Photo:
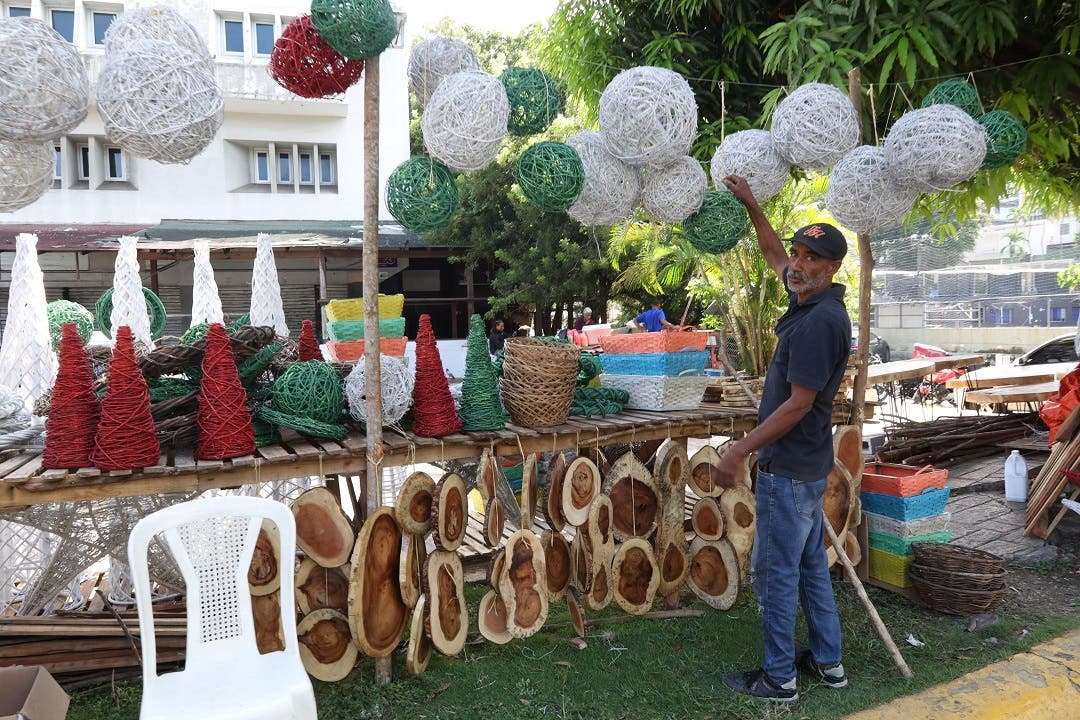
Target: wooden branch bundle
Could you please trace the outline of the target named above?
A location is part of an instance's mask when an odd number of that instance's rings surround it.
[[[988,456],[999,452],[999,443],[1024,437],[1030,433],[1029,426],[1038,422],[1037,412],[1002,416],[964,416],[947,420],[942,418],[933,421],[904,423],[890,430],[887,443],[878,454],[880,461],[919,465],[932,464]]]

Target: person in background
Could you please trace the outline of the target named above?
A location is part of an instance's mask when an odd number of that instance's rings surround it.
[[[633,319],[634,326],[638,328],[643,328],[649,332],[659,332],[664,329],[675,330],[679,328],[667,321],[659,299],[652,302],[650,309],[643,312]]]
[[[507,331],[503,319],[497,319],[494,324],[493,329],[489,337],[489,353],[493,355],[502,350],[503,350],[506,339],[513,336],[513,332]]]
[[[582,312],[582,314],[575,319],[573,329],[580,333],[586,325],[592,324],[592,311],[590,307],[585,307]]]

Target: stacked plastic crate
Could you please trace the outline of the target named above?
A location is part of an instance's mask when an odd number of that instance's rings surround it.
[[[366,331],[363,319],[363,298],[350,298],[341,300],[332,300],[326,305],[328,343],[327,350],[332,362],[356,362],[364,353]],[[400,357],[404,356],[408,339],[405,335],[405,320],[402,316],[404,295],[380,295],[378,299],[379,305],[379,345],[381,354]]]
[[[699,406],[710,378],[703,374],[710,355],[705,349],[708,332],[660,332],[647,333],[613,334],[599,339],[602,349],[601,362],[604,372],[600,379],[603,386],[619,388],[628,391],[629,400],[625,408],[657,411],[695,409]]]

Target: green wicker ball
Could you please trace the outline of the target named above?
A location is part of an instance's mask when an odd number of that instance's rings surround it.
[[[414,156],[394,169],[387,181],[387,205],[390,212],[404,227],[415,232],[426,232],[438,229],[448,223],[459,203],[459,194],[454,178],[445,165],[426,156]]]
[[[80,304],[64,299],[59,299],[49,303],[46,309],[53,350],[58,347],[62,334],[62,325],[73,322],[84,344],[90,340],[94,329],[94,316],[89,310]]]
[[[503,71],[499,78],[506,91],[510,107],[510,113],[508,121],[508,133],[518,136],[527,136],[539,133],[547,128],[564,107],[564,97],[561,89],[555,80],[538,68],[528,68],[510,67]]]
[[[204,338],[208,335],[209,327],[208,323],[199,323],[192,326],[182,334],[180,340],[182,344],[193,344]]]
[[[339,423],[344,406],[344,399],[341,381],[335,370],[325,362],[314,360],[294,364],[274,381],[272,408],[288,415],[311,418],[317,421],[327,423]]]
[[[706,253],[721,253],[729,250],[750,232],[750,219],[744,204],[729,191],[710,190],[707,194],[701,208],[681,225],[688,241],[697,249]]]
[[[161,337],[164,332],[167,320],[167,314],[161,299],[149,288],[143,287],[142,289],[150,319],[150,329],[152,338],[156,339]],[[112,299],[114,288],[109,287],[101,296],[96,303],[95,308],[97,322],[104,334],[111,338],[111,323]]]
[[[1027,139],[1027,131],[1019,119],[1007,110],[992,110],[977,119],[987,133],[986,147],[987,151],[982,167],[986,169],[996,169],[1010,165],[1023,153]]]
[[[977,91],[972,85],[961,79],[954,78],[938,84],[927,94],[923,100],[921,107],[925,108],[937,104],[948,104],[956,106],[976,119],[982,114],[981,102]]]
[[[563,211],[570,207],[581,193],[585,177],[582,161],[575,150],[565,143],[546,141],[531,145],[521,156],[515,166],[515,176],[520,187],[527,200],[541,209],[549,211]]]
[[[398,33],[398,26],[389,0],[314,0],[311,4],[311,20],[315,28],[322,37],[335,51],[348,58],[364,58],[378,55],[388,48]]]

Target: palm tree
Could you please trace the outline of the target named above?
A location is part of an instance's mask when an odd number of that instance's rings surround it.
[[[1025,234],[1017,230],[1013,230],[1004,235],[1006,242],[1001,250],[1001,254],[1006,255],[1010,260],[1017,261],[1022,260],[1028,257],[1030,253],[1030,244]]]

